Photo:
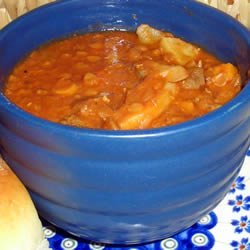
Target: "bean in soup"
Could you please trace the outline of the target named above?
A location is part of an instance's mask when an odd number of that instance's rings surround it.
[[[31,53],[27,58],[17,65],[9,77],[5,89],[5,95],[14,103],[31,114],[50,121],[78,127],[85,127],[89,128],[122,130],[155,128],[177,124],[202,116],[222,106],[236,96],[242,87],[239,73],[236,67],[229,63],[222,62],[199,47],[175,37],[170,33],[159,31],[147,25],[140,25],[135,33],[122,31],[110,31],[78,35],[48,44]]]

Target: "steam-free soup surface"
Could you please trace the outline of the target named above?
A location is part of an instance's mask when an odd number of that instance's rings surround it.
[[[55,122],[73,126],[104,129],[145,129],[173,125],[202,116],[218,108],[232,99],[241,89],[241,82],[237,68],[229,63],[223,63],[200,48],[175,37],[171,34],[157,30],[147,25],[140,25],[135,33],[120,31],[105,32],[76,35],[61,41],[56,41],[42,47],[30,54],[27,58],[17,65],[8,79],[5,89],[5,95],[13,102],[26,111],[41,118]]]

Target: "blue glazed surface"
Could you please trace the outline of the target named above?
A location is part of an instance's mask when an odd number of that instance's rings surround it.
[[[47,238],[50,244],[51,250],[160,250],[226,250],[233,249],[237,250],[245,247],[246,250],[250,245],[250,216],[249,218],[250,204],[250,147],[239,175],[232,184],[228,193],[219,205],[211,212],[203,217],[191,227],[177,234],[165,239],[158,241],[136,245],[128,246],[121,245],[117,246],[101,244],[75,237],[64,231],[59,229],[47,222],[43,220],[43,228],[45,237]],[[242,200],[242,204],[238,202]]]
[[[250,84],[247,84],[239,95],[232,101],[218,110],[198,119],[179,125],[160,129],[136,131],[108,131],[72,128],[45,121],[28,114],[16,107],[0,93],[0,138],[1,152],[6,160],[28,188],[41,215],[54,224],[76,235],[95,241],[119,244],[134,244],[166,238],[190,226],[213,209],[223,198],[239,172],[246,152],[250,143]],[[153,1],[81,0],[66,0],[41,8],[22,17],[4,29],[0,35],[0,79],[2,87],[5,78],[16,63],[28,53],[45,42],[74,33],[114,28],[123,29],[133,29],[141,23],[147,23],[161,29],[167,30],[187,40],[198,44],[223,59],[236,64],[240,69],[243,79],[246,80],[246,72],[250,65],[250,34],[245,28],[228,16],[196,2],[184,0],[176,1]]]

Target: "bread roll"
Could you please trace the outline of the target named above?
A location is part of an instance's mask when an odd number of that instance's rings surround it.
[[[0,156],[0,250],[49,250],[48,241],[44,237],[41,221],[39,219],[37,212],[29,195],[27,191],[21,182],[2,159]]]

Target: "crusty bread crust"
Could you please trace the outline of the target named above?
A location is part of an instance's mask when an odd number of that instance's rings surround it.
[[[20,181],[7,165],[0,156],[0,250],[33,250],[37,249],[37,248],[44,238],[43,233],[42,226],[38,216],[37,212],[29,195],[23,184]]]

